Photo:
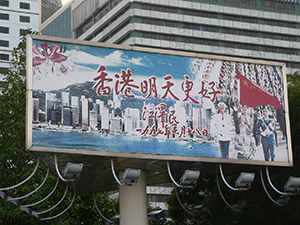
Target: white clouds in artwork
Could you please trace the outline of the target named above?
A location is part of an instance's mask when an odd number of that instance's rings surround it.
[[[142,58],[128,58],[121,50],[117,50],[108,55],[103,57],[97,56],[92,55],[85,52],[78,52],[77,57],[79,63],[89,65],[93,64],[97,65],[116,66],[124,66],[129,64],[129,63],[142,66]]]

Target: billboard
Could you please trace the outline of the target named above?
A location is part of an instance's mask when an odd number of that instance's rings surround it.
[[[292,158],[287,99],[285,64],[281,63],[217,56],[205,55],[194,53],[115,45],[32,35],[28,36],[27,47],[27,149],[38,151],[60,151],[84,154],[157,159],[167,159],[264,165],[266,164],[287,166],[292,165]]]

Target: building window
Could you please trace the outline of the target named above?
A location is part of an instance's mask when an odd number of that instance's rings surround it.
[[[23,22],[30,23],[30,17],[26,16],[20,16],[20,22]]]
[[[4,33],[8,34],[9,32],[9,28],[8,27],[4,27],[0,26],[0,33]]]
[[[9,47],[9,41],[0,40],[0,46],[5,47]]]
[[[177,27],[177,22],[170,21],[166,20],[162,20],[150,18],[144,18],[142,17],[140,21],[141,21],[141,23],[154,25],[161,26],[173,27]]]
[[[9,1],[7,0],[0,0],[0,6],[5,6],[9,7]]]
[[[225,28],[225,26],[223,29],[223,33],[228,34],[236,35],[247,36],[254,37],[258,37],[258,32],[247,30],[234,29],[230,28]]]
[[[88,30],[93,24],[93,21],[91,16],[86,22],[83,22],[85,23],[81,25],[77,30],[77,35],[76,33],[77,37],[78,37]]]
[[[121,2],[121,0],[111,0],[111,8],[114,8],[117,4]]]
[[[222,3],[230,5],[240,6],[242,7],[246,7],[255,8],[256,6],[256,0],[249,0],[245,1],[237,0],[222,0]]]
[[[154,11],[166,12],[171,13],[177,13],[177,8],[173,8],[164,6],[161,6],[149,4],[141,3],[141,6],[140,4],[141,9],[149,10]]]
[[[239,49],[243,49],[255,51],[259,51],[259,47],[256,45],[247,44],[243,43],[231,42],[224,42],[224,47],[231,48]]]
[[[216,13],[203,11],[195,10],[186,9],[182,9],[182,14],[185,15],[195,16],[200,17],[215,18],[217,19],[218,18],[218,14]]]
[[[299,64],[297,63],[295,63],[287,62],[286,65],[288,68],[299,68]]]
[[[0,20],[9,20],[9,14],[0,13]]]
[[[1,67],[0,68],[0,73],[2,73],[9,68]]]
[[[201,0],[204,2],[217,3],[219,1],[217,0]]]
[[[116,42],[116,44],[122,44],[123,43],[130,38],[131,34],[130,32],[129,34],[128,34],[121,39]]]
[[[215,40],[207,39],[197,38],[187,37],[183,37],[182,42],[189,43],[204,45],[217,46],[219,46],[219,41]]]
[[[94,32],[96,33],[94,33],[88,37],[85,39],[88,40],[88,41],[92,39],[100,33],[106,28],[109,26],[109,23],[105,23],[107,24],[103,24],[105,25],[103,26],[99,29]],[[79,30],[78,32],[79,29],[76,31],[77,35],[79,34]]]
[[[218,27],[214,26],[210,26],[195,24],[187,23],[183,23],[182,26],[183,29],[189,29],[201,31],[216,32],[218,32]]]
[[[19,32],[20,37],[23,33],[26,33],[26,29],[20,29]]]
[[[295,8],[294,3],[290,3],[284,2],[274,1],[262,0],[261,3],[262,10],[263,9],[275,11],[288,12],[293,13],[295,12]]]
[[[257,23],[257,19],[252,17],[247,17],[232,15],[227,14],[223,14],[222,17],[222,19],[226,20],[235,21],[243,22],[252,23]]]
[[[297,55],[297,49],[295,49],[282,48],[267,46],[263,46],[263,50],[267,52],[279,53],[282,54]]]
[[[292,28],[296,28],[296,23],[294,22],[288,22],[277,20],[262,19],[261,22],[262,20],[262,24],[267,25],[274,26],[287,27]]]
[[[273,33],[264,33],[266,32],[262,33],[263,38],[272,39],[279,40],[294,41],[296,42],[297,41],[297,37],[295,36],[289,35],[285,35]]]
[[[109,10],[109,6],[107,2],[106,4],[97,11],[94,15],[95,23],[100,20],[103,16],[107,14]]]
[[[30,5],[31,4],[27,3],[20,2],[20,9],[28,9],[29,11],[30,7]]]
[[[120,32],[124,27],[125,27],[129,24],[130,24],[130,19],[126,21],[119,27],[117,28],[119,29],[117,29],[111,33],[110,34],[112,38],[116,33]]]
[[[125,8],[112,18],[110,22],[112,23],[113,22],[123,15],[124,14],[131,8],[129,6]]]
[[[170,35],[157,33],[143,32],[141,32],[140,35],[142,38],[156,39],[161,40],[173,41],[177,41],[177,36]]]
[[[0,53],[0,60],[9,61],[9,54]]]

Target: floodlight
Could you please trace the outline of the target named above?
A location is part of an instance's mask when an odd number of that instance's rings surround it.
[[[300,191],[300,178],[298,177],[290,177],[286,183],[284,187],[284,191],[287,192],[291,192],[296,193]]]
[[[112,223],[118,224],[120,220],[120,216],[118,215],[113,216],[111,219],[110,217],[110,221],[112,221]]]
[[[21,208],[19,209],[31,215],[32,210],[30,208],[22,206],[18,207]]]
[[[136,183],[140,175],[141,171],[140,169],[136,169],[126,168],[120,179],[124,182],[127,183]]]
[[[191,186],[195,185],[200,175],[200,171],[187,170],[186,169],[180,179],[180,184],[183,185],[191,185]]]
[[[74,179],[78,179],[81,172],[84,164],[80,163],[72,163],[68,162],[62,172],[62,176],[67,179],[71,179],[70,178]]]
[[[21,205],[20,204],[19,200],[16,199],[10,196],[8,196],[6,200],[16,205],[17,206]]]
[[[6,199],[7,198],[7,194],[5,192],[1,191],[0,192],[0,197],[3,197],[1,198]]]
[[[251,187],[251,183],[253,182],[255,175],[254,173],[246,173],[242,172],[239,176],[235,182],[235,187],[238,188],[242,189],[245,188],[249,188]]]
[[[37,218],[39,219],[40,217],[38,213],[39,212],[33,211],[30,213]]]

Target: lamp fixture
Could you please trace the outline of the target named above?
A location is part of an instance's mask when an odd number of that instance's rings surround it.
[[[85,164],[79,163],[74,163],[68,162],[64,168],[62,172],[62,176],[67,179],[78,179],[83,168],[83,165]]]
[[[300,190],[300,178],[298,177],[290,177],[286,183],[284,187],[284,191],[287,192],[294,193],[298,193]]]
[[[169,161],[167,161],[167,167],[169,176],[172,181],[176,186],[181,188],[184,187],[193,187],[195,186],[200,175],[200,171],[196,170],[197,171],[191,170],[185,170],[183,174],[180,179],[180,184],[177,183],[174,179],[172,175],[169,163]]]
[[[242,172],[238,177],[235,182],[235,187],[239,189],[246,189],[244,188],[249,189],[251,187],[251,183],[253,182],[255,175],[254,173],[246,173]]]
[[[120,180],[126,183],[136,183],[140,175],[141,171],[142,170],[138,169],[126,168],[120,179],[122,179]]]
[[[180,185],[186,185],[195,186],[198,179],[200,175],[200,171],[196,170],[198,171],[189,170],[185,170],[181,178],[180,179]]]
[[[126,168],[124,172],[121,176],[120,181],[115,172],[114,166],[113,159],[111,156],[111,169],[114,177],[118,184],[122,186],[126,186],[124,185],[130,186],[136,184],[141,172],[141,169],[138,169]]]
[[[229,185],[226,180],[223,174],[222,166],[223,165],[219,164],[219,168],[220,174],[224,183],[225,183],[227,187],[234,191],[242,191],[249,190],[254,179],[255,175],[254,173],[248,173],[242,172],[238,177],[235,182],[235,188]],[[216,178],[218,190],[220,195],[224,202],[228,207],[234,211],[239,212],[240,212],[243,207],[244,207],[245,203],[240,204],[230,205],[226,200],[221,190],[221,188],[219,182],[218,173],[216,173]]]
[[[291,195],[295,195],[299,194],[300,190],[300,178],[298,177],[290,177],[284,186],[284,192],[277,190],[273,184],[270,177],[269,173],[268,166],[266,166],[266,174],[269,184],[273,189],[275,191],[279,194],[280,194],[280,197],[277,199],[272,198],[267,189],[265,185],[264,179],[263,176],[262,169],[260,169],[260,173],[262,185],[266,193],[270,200],[278,206],[283,206],[287,204],[291,196]]]

